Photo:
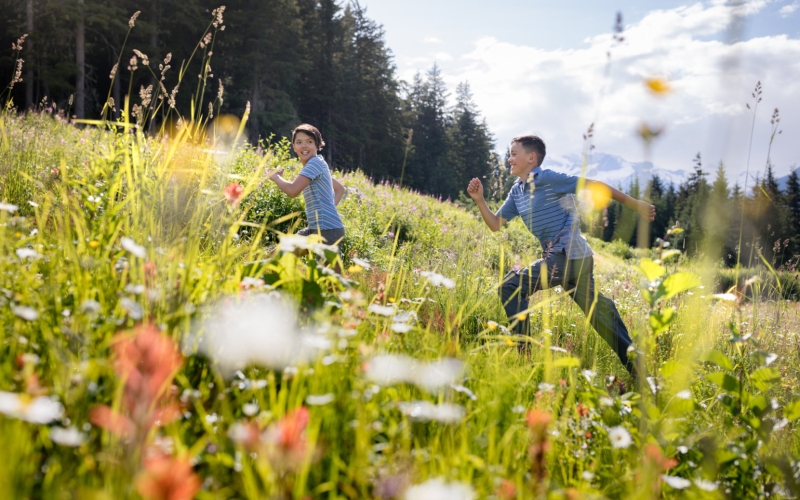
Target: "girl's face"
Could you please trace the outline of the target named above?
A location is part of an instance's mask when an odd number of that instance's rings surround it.
[[[317,149],[314,137],[313,136],[303,132],[297,132],[292,145],[294,151],[298,156],[304,165],[309,160],[317,155]]]

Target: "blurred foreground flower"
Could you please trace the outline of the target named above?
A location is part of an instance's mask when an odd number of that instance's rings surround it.
[[[314,446],[308,440],[305,433],[310,417],[307,407],[300,407],[288,413],[280,420],[267,428],[262,436],[262,440],[266,448],[266,454],[274,466],[286,468],[293,470],[298,468],[308,459],[313,459]]]
[[[448,403],[435,404],[425,401],[415,401],[411,402],[401,402],[398,406],[402,413],[416,421],[434,421],[447,424],[456,423],[464,418],[466,411],[462,406]]]
[[[327,347],[328,339],[301,330],[298,325],[296,303],[275,292],[267,294],[258,293],[237,301],[229,299],[216,305],[208,318],[204,323],[202,336],[198,337],[200,351],[217,362],[221,371],[226,375],[231,375],[238,369],[243,368],[250,364],[258,364],[273,370],[281,370],[286,367],[308,362],[323,348]]]
[[[137,244],[133,239],[126,237],[122,237],[120,241],[122,248],[137,257],[142,258],[146,258],[146,249],[142,246]]]
[[[326,252],[331,253],[330,258],[338,253],[338,246],[323,244],[320,235],[313,234],[309,236],[295,235],[284,235],[280,237],[280,242],[278,247],[281,252],[292,253],[299,250],[305,250],[313,253],[323,258],[326,258]]]
[[[658,95],[667,94],[672,90],[669,84],[664,79],[658,78],[649,78],[645,80],[646,87],[653,93]]]
[[[453,358],[445,358],[432,362],[423,362],[411,357],[403,355],[379,355],[367,361],[364,365],[365,374],[367,379],[379,385],[391,385],[399,383],[411,383],[432,393],[437,393],[440,389],[461,379],[464,371],[464,362]]]
[[[608,436],[613,448],[623,449],[629,447],[632,443],[632,439],[630,434],[624,427],[620,426],[616,426],[608,429]]]
[[[74,427],[63,428],[59,427],[52,427],[50,430],[50,439],[54,442],[62,446],[75,447],[82,445],[85,440],[85,435]]]
[[[152,426],[169,423],[181,414],[177,403],[173,402],[167,393],[173,378],[182,365],[182,359],[175,342],[151,325],[143,325],[136,328],[129,334],[119,334],[114,342],[115,360],[115,370],[124,384],[121,407],[119,412],[107,406],[96,406],[90,412],[90,421],[120,436],[145,438]]]
[[[435,478],[420,484],[409,487],[404,496],[404,500],[471,500],[475,497],[475,493],[471,486],[463,483],[457,482],[446,483],[443,478]]]
[[[243,187],[239,184],[235,182],[230,182],[226,187],[223,192],[227,202],[234,208],[238,206],[243,194]]]
[[[553,418],[552,413],[538,409],[533,409],[528,411],[526,418],[526,423],[532,434],[532,442],[529,448],[529,454],[531,461],[531,468],[532,476],[535,480],[537,485],[541,484],[547,473],[545,455],[550,447],[547,437],[547,429]]]
[[[158,455],[145,461],[144,471],[136,478],[136,489],[145,500],[191,500],[200,489],[201,483],[187,459],[176,458],[163,455]]]
[[[31,399],[28,395],[5,392],[0,391],[0,413],[29,422],[39,424],[47,424],[60,418],[63,414],[64,408],[60,403],[49,398],[42,396]]]
[[[456,284],[455,281],[440,274],[434,272],[428,271],[422,271],[420,275],[427,278],[430,283],[435,286],[450,289],[454,288]]]

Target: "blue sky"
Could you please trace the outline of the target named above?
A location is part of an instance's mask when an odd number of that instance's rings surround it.
[[[774,107],[780,108],[782,135],[777,135],[769,156],[781,176],[793,166],[800,163],[800,0],[752,0],[731,5],[722,0],[689,3],[671,0],[656,2],[629,1],[603,2],[585,0],[556,2],[496,0],[492,3],[469,0],[360,0],[370,17],[383,25],[401,78],[409,80],[416,71],[426,72],[436,61],[451,89],[460,81],[469,80],[477,103],[502,149],[511,137],[523,133],[539,133],[547,142],[550,155],[577,153],[583,148],[581,135],[595,121],[595,148],[637,162],[649,156],[660,167],[690,169],[693,156],[701,151],[709,171],[722,159],[732,179],[741,180],[746,169],[753,115],[744,107],[757,80],[761,80],[765,92],[758,109],[749,173],[764,171],[771,132],[770,120]],[[648,154],[633,132],[642,122],[665,130]],[[673,90],[667,96],[652,96],[642,83],[649,77],[666,78]],[[622,12],[626,41],[617,45],[610,39],[617,11]],[[610,50],[612,55],[607,79],[605,53]]]

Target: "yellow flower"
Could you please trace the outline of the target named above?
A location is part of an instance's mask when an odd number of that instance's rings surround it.
[[[355,274],[360,272],[364,269],[361,266],[357,265],[353,265],[348,268],[348,272],[352,274]]]
[[[515,345],[514,341],[509,337],[505,337],[505,343],[510,347]]]
[[[524,313],[518,313],[516,317],[518,321],[523,321],[526,319],[527,315],[527,314],[523,312]]]
[[[98,241],[94,240],[93,240],[88,243],[88,244],[90,248],[95,249],[100,245]]]
[[[489,330],[493,330],[497,329],[498,325],[495,321],[488,321],[487,325]]]
[[[649,90],[655,94],[664,94],[668,93],[672,90],[665,80],[658,78],[650,78],[645,80],[645,84]]]
[[[393,297],[389,297],[388,300],[391,303],[393,303],[397,300]]]

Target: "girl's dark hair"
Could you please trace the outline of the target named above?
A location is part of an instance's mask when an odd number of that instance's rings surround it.
[[[536,135],[527,135],[525,136],[519,136],[512,139],[511,143],[516,143],[522,146],[527,153],[534,152],[537,154],[538,166],[541,166],[544,160],[546,153],[546,149],[544,141]]]
[[[317,128],[312,125],[304,123],[300,125],[293,129],[291,139],[292,143],[293,143],[298,132],[302,132],[311,136],[314,138],[315,144],[317,149],[320,150],[325,146],[325,143],[320,132]]]

